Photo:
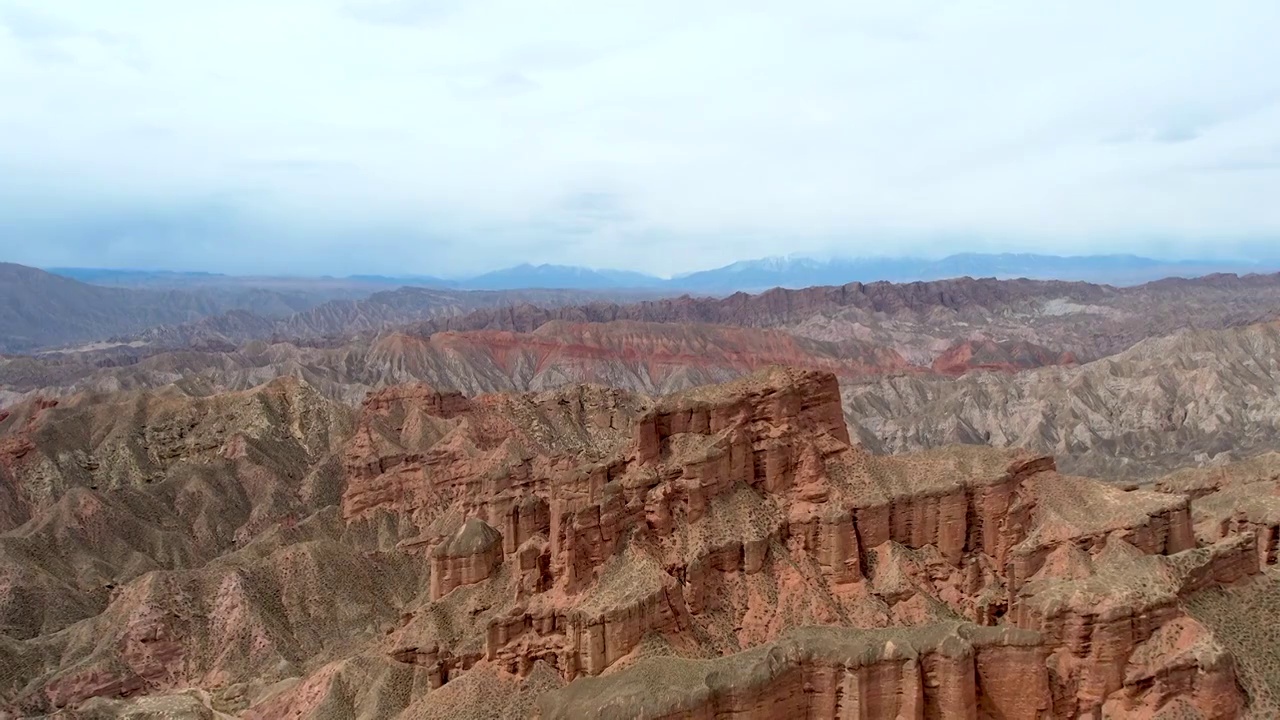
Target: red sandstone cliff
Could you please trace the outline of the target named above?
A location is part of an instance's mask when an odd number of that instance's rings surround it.
[[[464,517],[485,520],[504,549],[499,569],[481,552],[468,557],[474,581],[448,581],[455,594],[470,585],[507,584],[506,598],[487,620],[472,619],[484,647],[469,655],[447,647],[437,615],[470,598],[433,590],[436,609],[421,608],[395,636],[396,655],[427,666],[441,684],[478,662],[495,663],[520,676],[542,661],[568,679],[605,673],[626,662],[655,634],[678,644],[698,635],[717,634],[741,649],[772,641],[793,624],[919,625],[958,616],[981,625],[1014,625],[1038,632],[1034,646],[1053,662],[1032,664],[1047,689],[1041,701],[1019,704],[1013,678],[951,671],[969,685],[944,690],[1019,709],[1004,717],[1063,717],[1150,705],[1136,660],[1151,668],[1162,662],[1155,638],[1170,623],[1184,623],[1175,598],[1208,582],[1229,582],[1256,572],[1250,535],[1232,535],[1215,545],[1197,549],[1186,498],[1146,492],[1125,493],[1082,478],[1059,477],[1050,458],[964,447],[900,458],[870,456],[850,446],[833,375],[773,369],[729,385],[698,389],[655,402],[594,388],[513,398],[481,397],[453,418],[411,416],[442,401],[428,392],[412,409],[386,410],[381,396],[370,398],[360,432],[391,433],[396,450],[389,458],[366,459],[367,442],[353,444],[345,513],[356,519],[383,507],[412,518],[423,534],[412,546],[452,548]],[[1133,576],[1164,588],[1119,599],[1114,612],[1059,608],[1047,599],[1079,582],[1103,587],[1129,570],[1121,546],[1138,558],[1170,558],[1180,574],[1140,565]],[[1240,706],[1227,664],[1187,668],[1202,680],[1159,691],[1202,708]],[[680,713],[762,712],[769,703],[749,672],[723,700],[693,702]],[[594,704],[573,693],[549,715],[600,710]],[[879,670],[860,676],[862,702],[873,702]],[[793,709],[810,717],[835,717],[812,697]],[[624,706],[644,717],[665,717],[675,710]],[[1061,623],[1099,636],[1078,642]],[[907,703],[896,710],[913,717],[926,706]],[[799,661],[797,673],[832,673]],[[1071,497],[1086,498],[1084,518],[1071,505]],[[1106,639],[1117,633],[1127,639],[1119,646]],[[569,423],[575,432],[546,432]]]
[[[834,374],[774,367],[726,385],[704,387],[659,399],[591,385],[533,394],[467,397],[417,383],[371,392],[336,456],[326,450],[344,424],[294,382],[214,402],[139,398],[159,486],[123,497],[81,487],[52,500],[19,540],[0,536],[0,562],[37,547],[146,542],[140,550],[104,552],[98,565],[148,561],[123,583],[84,597],[102,605],[48,617],[12,647],[22,661],[3,690],[27,714],[92,705],[98,699],[205,688],[251,717],[485,715],[497,689],[522,713],[553,717],[773,717],[953,717],[957,718],[1152,717],[1168,710],[1209,718],[1231,718],[1245,705],[1234,660],[1209,626],[1184,612],[1184,602],[1200,593],[1247,583],[1275,560],[1272,510],[1247,504],[1236,484],[1186,481],[1204,492],[1129,491],[1057,473],[1052,457],[963,446],[903,456],[873,456],[850,444]],[[42,424],[32,441],[45,473],[86,437],[102,458],[134,446],[111,426],[85,434],[54,432]],[[238,528],[207,527],[205,537],[228,549],[220,559],[202,565],[200,543],[176,533],[210,521],[209,497],[224,485],[248,500]],[[85,418],[73,407],[40,421],[83,428],[125,415]],[[9,572],[10,598],[36,588],[30,576]],[[339,502],[305,517],[305,495]],[[29,489],[41,478],[19,463],[10,468]],[[67,560],[52,556],[40,566],[51,577]],[[164,557],[165,547],[182,547],[187,557]],[[273,459],[296,457],[299,473]]]
[[[934,360],[931,366],[934,371],[950,375],[960,375],[973,370],[981,370],[1011,372],[1055,365],[1073,365],[1077,363],[1075,355],[1069,352],[1059,352],[1025,341],[1013,341],[997,342],[990,340],[967,340],[952,345]]]

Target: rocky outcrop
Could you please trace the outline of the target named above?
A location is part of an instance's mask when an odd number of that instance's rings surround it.
[[[249,396],[196,403],[143,399],[149,462],[166,474],[161,486],[118,494],[80,487],[66,493],[18,538],[0,537],[2,621],[28,616],[20,599],[66,575],[109,585],[77,606],[22,621],[20,639],[0,638],[0,688],[20,715],[78,707],[100,697],[214,687],[220,706],[256,718],[283,713],[427,717],[460,693],[485,706],[494,687],[527,701],[544,694],[544,716],[762,717],[778,710],[807,717],[1150,717],[1179,710],[1217,718],[1245,706],[1236,663],[1208,626],[1185,613],[1190,598],[1254,582],[1271,557],[1269,506],[1248,504],[1248,493],[1275,497],[1275,480],[1217,481],[1191,497],[1165,485],[1129,490],[1059,473],[1052,457],[1022,451],[956,446],[903,456],[876,456],[850,443],[834,374],[774,367],[739,380],[657,399],[592,385],[524,395],[464,396],[413,383],[370,394],[336,455],[327,452],[336,421],[295,385],[275,386]],[[250,501],[233,528],[212,526],[202,504],[221,487]],[[41,422],[32,456],[55,462],[81,456],[40,446],[80,415],[58,406]],[[208,534],[225,548],[215,562],[202,559],[201,544],[180,527]],[[87,573],[114,562],[136,574],[99,579]],[[299,498],[311,495],[334,503],[305,517]],[[75,544],[100,546],[97,555],[62,553]],[[288,475],[281,457],[313,469]],[[131,447],[127,437],[92,447]]]
[[[1055,714],[1064,718],[1101,712],[1104,705],[1114,700],[1127,707],[1142,704],[1151,698],[1134,699],[1150,690],[1149,681],[1162,672],[1151,664],[1174,662],[1170,654],[1185,648],[1160,643],[1161,638],[1177,635],[1172,628],[1188,622],[1178,599],[1211,585],[1229,585],[1259,572],[1253,535],[1235,536],[1212,546],[1186,550],[1169,556],[1147,554],[1126,541],[1121,532],[1115,532],[1099,552],[1085,561],[1092,567],[1082,576],[1068,577],[1047,573],[1027,584],[1008,613],[1012,625],[1039,632],[1043,643],[1052,649],[1050,667],[1055,679]],[[1235,688],[1232,665],[1215,651],[1181,658],[1176,663],[1195,667],[1187,670],[1188,697],[1196,706],[1233,708],[1244,702]],[[1207,694],[1197,694],[1195,687],[1204,687]]]
[[[366,413],[381,415],[390,412],[399,405],[410,404],[417,410],[430,416],[448,419],[466,412],[470,407],[469,401],[462,393],[455,391],[440,392],[424,384],[419,383],[403,386],[397,386],[370,393],[363,404]]]
[[[482,520],[471,518],[446,540],[435,546],[431,553],[431,597],[436,601],[458,586],[475,584],[489,578],[503,559],[503,535]]]
[[[1036,634],[958,624],[950,624],[892,631],[815,628],[796,631],[775,642],[739,654],[708,661],[645,661],[608,677],[584,679],[543,697],[539,702],[540,718],[551,720],[586,717],[650,720],[673,718],[772,718],[936,718],[956,720],[990,717],[1033,720],[1047,716],[1051,699],[1044,677],[1019,671],[1045,662]]]
[[[1124,491],[1116,487],[1079,478],[1067,478],[1055,472],[1045,472],[1030,480],[1026,487],[1027,493],[1035,498],[1038,520],[1035,530],[1010,550],[1006,572],[1014,592],[1041,570],[1053,555],[1069,545],[1073,550],[1094,553],[1104,548],[1108,540],[1118,538],[1148,555],[1170,555],[1197,547],[1188,498],[1180,495],[1140,491]]]
[[[431,662],[441,678],[459,671],[443,658],[441,612],[451,617],[474,600],[444,594],[460,586],[450,580],[437,588],[438,563],[454,540],[441,530],[451,517],[489,518],[491,547],[502,546],[502,559],[480,561],[487,583],[505,587],[509,598],[469,622],[483,642],[483,660],[521,676],[543,662],[568,680],[607,672],[644,648],[647,637],[682,638],[729,623],[736,642],[766,642],[787,627],[778,620],[796,583],[817,583],[833,599],[802,610],[815,620],[874,610],[891,623],[912,625],[951,615],[985,625],[1012,625],[1035,631],[1037,652],[1052,660],[1039,675],[1054,713],[1095,712],[1122,694],[1128,706],[1148,702],[1130,659],[1157,631],[1180,618],[1176,598],[1206,584],[1236,581],[1256,572],[1254,534],[1234,527],[1223,542],[1198,548],[1187,497],[1147,491],[1126,492],[1088,479],[1060,476],[1051,457],[964,447],[906,457],[876,457],[851,446],[839,411],[836,378],[812,371],[772,370],[726,385],[697,389],[652,402],[598,389],[526,396],[518,401],[481,397],[449,419],[429,411],[419,421],[405,408],[367,406],[364,427],[394,433],[395,456],[349,463],[348,518],[389,510],[413,518],[433,556],[433,594],[445,607],[418,611],[395,640],[405,647],[438,647]],[[1124,596],[1109,610],[1054,601],[1068,587],[1109,587],[1133,565],[1119,549],[1166,568],[1161,576],[1183,578],[1160,592]],[[1194,703],[1222,683],[1210,676],[1230,669],[1216,664],[1195,669],[1205,680],[1183,688]],[[366,487],[396,476],[404,487],[388,505],[369,504]],[[548,444],[548,429],[570,419],[578,425],[570,446]],[[1004,682],[994,658],[948,677],[985,672],[989,688]],[[757,585],[780,597],[771,607],[751,597]],[[739,713],[761,698],[750,694],[726,702]],[[959,681],[945,692],[983,694]],[[442,422],[433,432],[405,431]],[[352,453],[377,446],[360,440]],[[916,668],[927,675],[934,659]],[[409,435],[427,446],[405,445]]]
[[[1225,538],[1247,534],[1256,537],[1257,566],[1264,567],[1276,565],[1280,551],[1280,496],[1277,492],[1277,482],[1280,478],[1280,456],[1272,453],[1217,467],[1190,469],[1177,472],[1153,482],[1152,488],[1167,493],[1185,494],[1191,498],[1191,514],[1198,538],[1202,543],[1212,543]]]
[[[1121,691],[1114,693],[1102,707],[1102,716],[1109,718],[1146,718],[1156,716],[1163,710],[1179,708],[1188,716],[1199,716],[1209,720],[1229,720],[1243,716],[1245,701],[1238,688],[1234,661],[1230,654],[1215,641],[1205,627],[1193,619],[1183,616],[1163,625],[1135,647],[1126,667]]]

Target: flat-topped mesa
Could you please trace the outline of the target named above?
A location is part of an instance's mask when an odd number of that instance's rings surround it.
[[[736,486],[748,486],[788,501],[793,495],[812,506],[826,498],[826,460],[834,455],[852,451],[840,406],[838,382],[832,373],[771,367],[726,385],[699,388],[662,399],[636,421],[633,440],[625,457],[586,470],[585,493],[558,487],[552,505],[550,536],[553,573],[573,592],[590,579],[591,570],[612,555],[623,536],[633,528],[644,528],[662,539],[703,518],[722,495]],[[775,525],[749,543],[742,539],[717,548],[737,558],[720,563],[726,567],[758,569],[768,535],[782,540],[786,526]],[[850,516],[846,533],[848,542],[835,541],[843,549],[829,560],[838,569],[857,564],[857,547]],[[749,546],[752,558],[743,557]]]
[[[829,470],[849,486],[847,504],[853,511],[862,545],[872,548],[890,540],[914,549],[934,545],[949,562],[957,566],[967,553],[983,552],[1001,566],[1012,548],[1024,540],[1031,524],[1036,501],[1022,489],[1027,479],[1054,469],[1054,458],[1017,451],[998,451],[986,448],[960,446],[906,456],[858,458],[835,463]]]
[[[754,426],[792,424],[796,427],[828,435],[848,446],[850,439],[843,415],[837,377],[829,372],[773,367],[731,383],[694,389],[663,400],[639,421],[637,428],[635,458],[640,464],[649,464],[659,460],[670,437],[678,434],[713,435],[729,430]]]
[[[470,401],[463,393],[456,391],[441,391],[421,382],[387,387],[370,392],[362,404],[362,409],[369,413],[384,414],[392,411],[397,404],[411,401],[425,413],[442,418],[451,418],[470,410]]]
[[[1280,557],[1280,467],[1280,454],[1269,453],[1221,467],[1187,469],[1173,473],[1154,483],[1153,488],[1163,492],[1189,495],[1192,499],[1196,535],[1201,542],[1210,543],[1238,534],[1251,533],[1257,537],[1258,564],[1263,567],[1276,564]]]

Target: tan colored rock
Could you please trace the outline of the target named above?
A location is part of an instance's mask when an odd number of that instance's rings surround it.
[[[438,600],[456,587],[478,583],[490,577],[503,560],[502,548],[503,538],[502,534],[482,520],[471,517],[454,534],[431,550],[431,597]]]
[[[818,628],[794,631],[775,643],[711,661],[649,660],[607,677],[582,679],[539,700],[540,717],[546,720],[583,717],[651,719],[680,717],[797,718],[975,718],[981,710],[994,709],[1006,718],[1035,720],[1046,716],[1050,702],[1047,685],[1024,681],[1014,682],[1008,673],[1041,664],[1043,655],[1033,634],[955,624],[947,624],[897,631]]]

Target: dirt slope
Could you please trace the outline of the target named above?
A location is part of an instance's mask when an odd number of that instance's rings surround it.
[[[1118,355],[1076,367],[1050,367],[1017,374],[976,373],[952,380],[918,376],[897,376],[845,384],[844,407],[857,439],[879,452],[904,452],[954,443],[974,443],[1023,448],[1057,455],[1072,472],[1100,473],[1119,478],[1141,478],[1188,464],[1224,461],[1280,447],[1280,327],[1275,322],[1219,331],[1193,331],[1143,342]]]

